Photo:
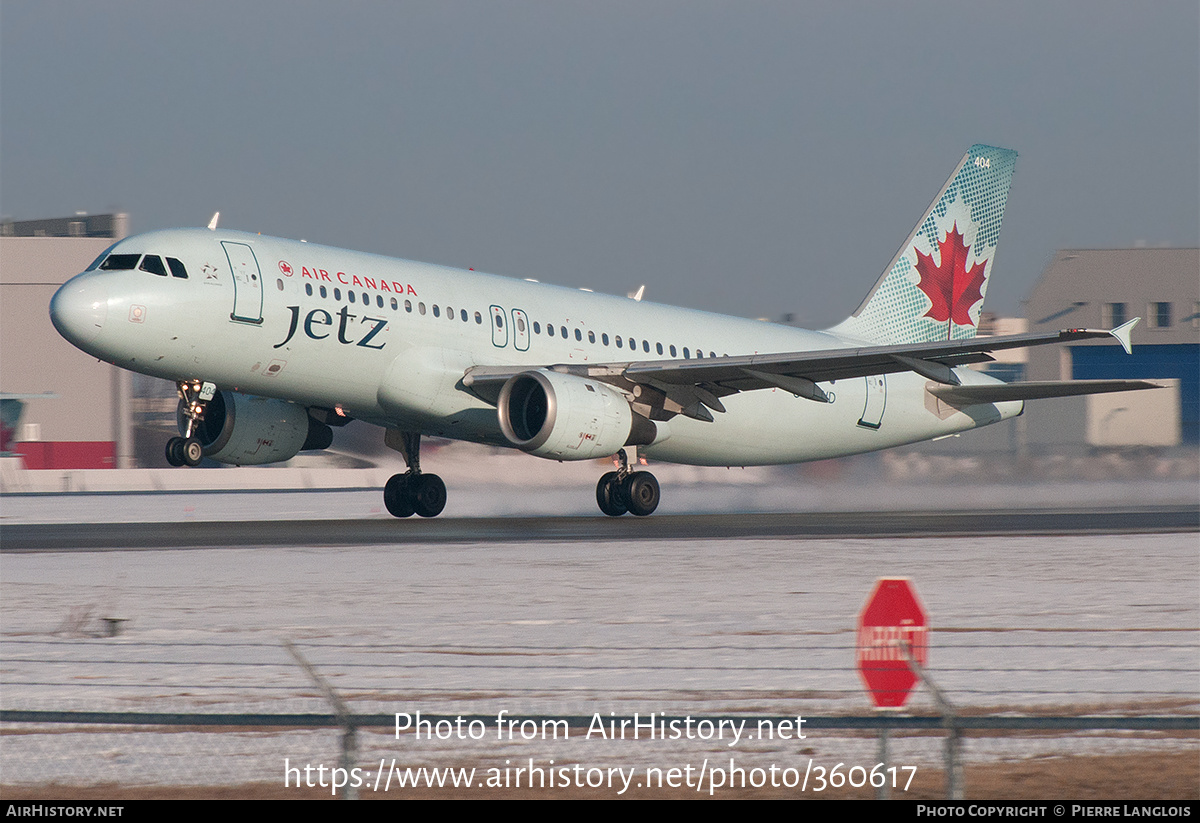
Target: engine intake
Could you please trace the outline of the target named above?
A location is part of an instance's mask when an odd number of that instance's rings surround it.
[[[654,423],[634,413],[625,397],[609,385],[582,377],[545,370],[534,370],[511,377],[501,389],[498,404],[499,421],[503,434],[515,446],[534,455],[561,460],[587,460],[613,455],[624,446],[650,444],[658,434]]]

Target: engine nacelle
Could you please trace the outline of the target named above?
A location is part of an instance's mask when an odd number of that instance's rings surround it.
[[[506,438],[515,446],[537,456],[561,460],[585,460],[611,456],[627,445],[644,445],[653,442],[657,432],[652,422],[634,413],[625,397],[609,385],[582,377],[544,370],[536,370],[519,374],[509,379],[501,389],[498,404],[500,426]]]
[[[286,401],[247,395],[228,391],[218,391],[206,405],[204,420],[198,423],[192,435],[202,443],[205,456],[219,462],[240,465],[258,465],[288,460],[302,450],[327,448],[332,442],[332,430],[326,425],[311,418],[305,408]],[[178,415],[179,433],[185,434],[187,422],[181,408]]]

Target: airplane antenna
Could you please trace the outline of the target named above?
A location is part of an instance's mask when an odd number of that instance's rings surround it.
[[[219,211],[215,212],[207,227],[210,230],[216,230],[218,223],[219,215]]]

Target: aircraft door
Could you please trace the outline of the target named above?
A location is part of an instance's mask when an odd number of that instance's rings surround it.
[[[865,379],[866,387],[866,398],[863,413],[857,425],[873,429],[879,429],[886,406],[886,375],[868,375]]]
[[[526,314],[523,310],[517,309],[513,309],[511,312],[513,324],[514,347],[519,351],[528,351],[530,342],[529,326]]]
[[[232,320],[259,324],[263,322],[262,312],[263,296],[261,273],[252,248],[245,244],[226,241],[221,241],[233,274],[234,290],[234,307],[231,316]]]
[[[491,314],[493,345],[497,347],[505,347],[508,342],[508,337],[507,320],[505,312],[500,306],[491,305]]]

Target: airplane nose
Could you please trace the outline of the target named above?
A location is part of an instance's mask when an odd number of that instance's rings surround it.
[[[108,303],[108,291],[103,275],[95,273],[85,273],[72,278],[55,292],[50,303],[50,317],[55,327],[63,337],[78,347],[85,349],[98,335],[107,319]]]

